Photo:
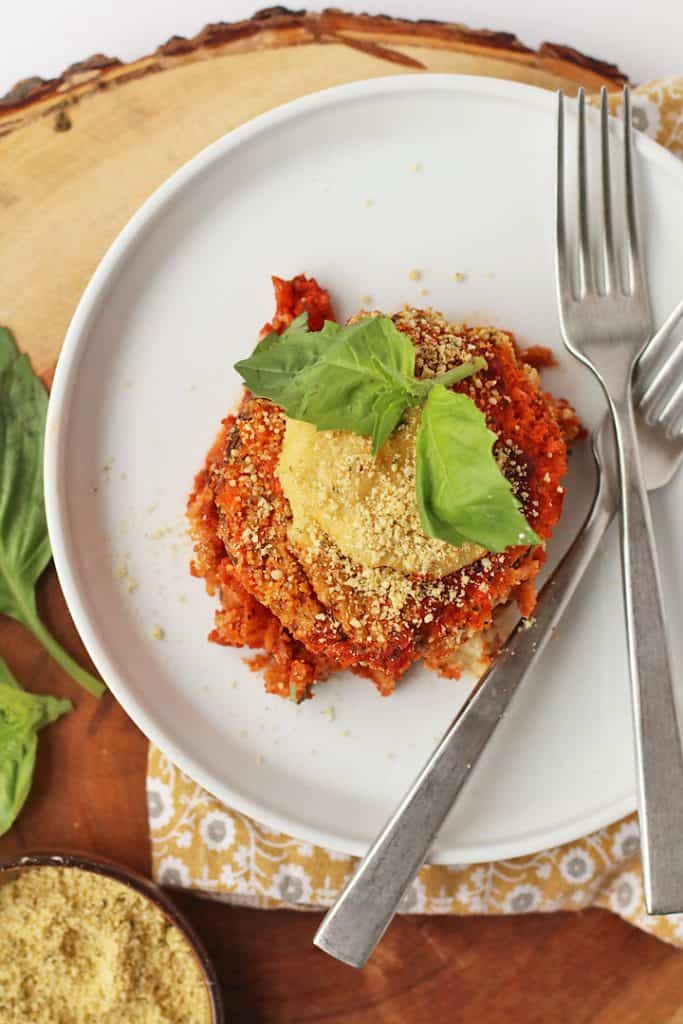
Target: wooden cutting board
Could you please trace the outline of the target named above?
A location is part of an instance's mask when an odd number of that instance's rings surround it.
[[[210,25],[191,40],[174,38],[147,57],[126,65],[100,54],[73,67],[55,80],[26,79],[0,101],[0,323],[9,325],[39,371],[49,376],[78,299],[103,253],[137,207],[171,173],[209,143],[252,116],[305,93],[353,80],[398,73],[453,72],[503,77],[572,93],[582,84],[590,90],[620,86],[625,79],[617,68],[562,46],[545,44],[533,52],[509,34],[466,29],[462,26],[348,15],[335,11],[307,15],[273,7],[242,23]],[[211,948],[224,984],[230,1020],[253,1023],[325,1020],[333,1024],[437,1024],[443,1022],[514,1024],[682,1022],[683,975],[681,954],[602,911],[500,919],[404,918],[396,921],[368,969],[360,975],[316,952],[310,944],[319,916],[233,909],[186,895],[178,898]],[[20,680],[32,690],[70,696],[77,709],[41,734],[34,788],[16,826],[0,840],[0,858],[39,848],[103,853],[145,872],[149,859],[144,787],[147,742],[108,693],[99,703],[79,691],[18,625],[0,617],[0,651]],[[45,619],[63,644],[86,665],[89,661],[67,612],[52,569],[42,581],[38,600]]]
[[[495,76],[575,92],[581,83],[591,90],[623,83],[624,77],[615,66],[585,57],[566,47],[543,43],[538,51],[527,49],[511,34],[470,30],[461,26],[350,15],[331,10],[320,14],[294,14],[274,7],[243,23],[209,25],[192,40],[173,38],[153,54],[127,65],[99,55],[72,67],[56,80],[26,79],[0,101],[0,204],[4,260],[0,282],[0,322],[11,326],[41,372],[52,367],[80,294],[109,244],[143,200],[175,170],[205,146],[258,113],[307,93],[357,79],[432,71]]]

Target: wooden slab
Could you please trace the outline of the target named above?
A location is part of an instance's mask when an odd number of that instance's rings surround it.
[[[597,90],[602,84],[617,86],[625,79],[617,68],[560,46],[543,44],[537,52],[528,49],[507,33],[475,32],[459,26],[347,15],[332,11],[321,14],[292,14],[277,7],[238,25],[210,25],[191,40],[172,39],[153,54],[127,65],[100,55],[75,66],[51,82],[28,78],[0,102],[0,207],[3,251],[7,254],[0,277],[0,321],[11,326],[42,372],[53,364],[80,294],[107,247],[142,201],[175,170],[206,145],[256,114],[309,92],[354,80],[398,73],[461,72],[502,77],[574,92],[580,83]]]
[[[578,86],[620,85],[624,78],[615,67],[548,43],[533,52],[506,33],[472,31],[461,26],[353,16],[331,11],[316,15],[292,14],[278,7],[236,25],[210,25],[191,40],[173,39],[146,58],[127,65],[98,55],[49,82],[28,78],[0,102],[0,323],[8,323],[40,372],[50,372],[78,298],[105,249],[140,203],[173,171],[205,145],[253,115],[304,93],[354,79],[427,70],[493,75],[574,92]],[[310,943],[320,915],[238,910],[185,895],[178,899],[207,941],[219,967],[231,1021],[253,1024],[326,1020],[332,1024],[485,1024],[653,1024],[683,1023],[683,956],[603,911],[500,919],[406,918],[396,921],[370,966],[360,975],[320,954]],[[34,790],[17,824],[0,842],[0,857],[38,849],[98,851],[146,872],[150,868],[144,789],[146,741],[109,694],[98,703],[77,689],[18,625],[0,617],[0,651],[22,682],[32,690],[71,696],[77,709],[42,734]],[[89,665],[51,569],[40,584],[39,602],[46,620],[70,652]]]

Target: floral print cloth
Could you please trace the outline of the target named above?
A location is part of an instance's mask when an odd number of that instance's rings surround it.
[[[354,858],[279,834],[220,803],[171,764],[157,748],[149,748],[147,791],[154,877],[163,885],[196,889],[225,901],[265,908],[286,907],[304,909],[331,906],[355,867]],[[633,815],[578,841],[525,857],[476,865],[424,866],[408,892],[401,908],[403,912],[453,914],[514,914],[600,907],[607,908],[639,927],[677,945],[683,946],[683,914],[660,917],[649,916],[644,909],[637,818]],[[668,79],[637,88],[633,97],[634,124],[683,159],[683,79]],[[612,96],[612,111],[617,113],[622,99]]]

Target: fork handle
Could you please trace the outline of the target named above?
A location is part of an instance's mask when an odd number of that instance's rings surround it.
[[[518,625],[491,668],[482,678],[411,787],[409,791],[363,859],[356,872],[316,932],[314,942],[320,949],[352,966],[363,967],[395,913],[404,894],[426,858],[432,842],[528,671],[535,663],[596,552],[616,511],[616,502],[607,483],[608,474],[601,473],[600,485],[586,523],[539,595],[534,619]]]
[[[639,810],[645,903],[649,913],[662,914],[683,911],[683,856],[680,845],[683,838],[683,755],[675,701],[672,668],[649,502],[645,486],[629,389],[622,399],[611,403],[617,441],[617,457],[621,487],[620,511],[624,593],[634,721]]]

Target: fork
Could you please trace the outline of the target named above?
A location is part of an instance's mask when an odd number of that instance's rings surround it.
[[[482,677],[403,800],[369,850],[349,883],[321,924],[313,941],[320,949],[352,966],[363,967],[397,909],[404,893],[425,859],[435,836],[526,676],[537,662],[616,515],[618,486],[614,434],[607,416],[591,436],[598,470],[598,482],[589,515],[563,558],[541,590],[532,620],[519,622],[487,673]],[[648,416],[647,425],[641,419],[639,439],[646,455],[647,485],[651,491],[668,485],[683,461],[683,339],[669,356],[665,356],[668,340],[683,318],[682,300],[649,344],[637,370],[635,389],[640,399],[639,411]]]
[[[630,95],[627,87],[624,91],[624,145],[625,251],[620,262],[614,240],[609,154],[610,150],[607,93],[603,87],[601,98],[602,225],[599,261],[593,257],[590,239],[586,127],[586,98],[583,88],[578,93],[578,201],[577,250],[574,255],[566,230],[564,168],[564,101],[561,91],[558,95],[557,144],[556,262],[561,332],[567,349],[594,372],[604,391],[615,430],[623,578],[634,722],[645,902],[649,913],[670,913],[683,910],[683,860],[676,854],[683,834],[683,753],[676,712],[672,672],[651,518],[637,437],[632,394],[633,376],[637,361],[652,333],[652,319],[638,234]]]

